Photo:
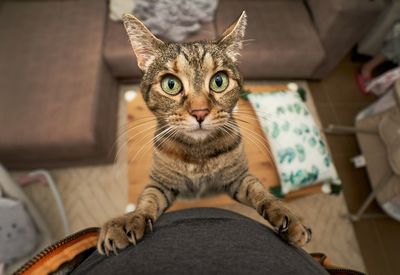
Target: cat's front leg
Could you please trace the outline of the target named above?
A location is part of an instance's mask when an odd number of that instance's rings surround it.
[[[311,229],[305,226],[301,221],[300,217],[291,212],[287,206],[268,191],[257,178],[251,175],[247,175],[244,179],[231,187],[229,191],[230,195],[236,200],[247,205],[251,206],[256,209],[258,213],[264,217],[276,230],[281,237],[290,243],[299,246],[303,246],[311,240]]]
[[[172,203],[175,199],[176,195],[173,191],[166,188],[158,184],[153,183],[146,186],[139,199],[137,207],[135,210],[122,216],[110,220],[103,225],[101,229],[97,245],[98,253],[109,255],[111,251],[116,255],[118,250],[126,247],[131,244],[135,245],[143,236],[147,226],[151,232],[152,231],[154,222]]]

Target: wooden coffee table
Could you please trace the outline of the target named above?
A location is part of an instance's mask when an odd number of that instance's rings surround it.
[[[152,139],[155,127],[155,122],[151,113],[147,108],[144,101],[141,96],[137,96],[134,100],[128,103],[128,121],[130,129],[127,135],[128,141],[128,177],[129,181],[128,190],[128,202],[136,204],[138,197],[148,182],[148,177],[151,164],[152,148]],[[267,188],[279,185],[279,180],[275,164],[269,150],[268,142],[261,129],[255,114],[249,102],[240,98],[238,106],[239,110],[248,114],[235,114],[243,136],[245,149],[248,159],[250,172],[259,178]],[[216,197],[203,199],[197,199],[188,201],[182,200],[177,200],[173,205],[170,210],[174,210],[193,207],[225,207],[237,203],[226,195],[221,195]],[[284,84],[262,84],[246,85],[245,89],[254,93],[259,92],[266,92],[286,89],[286,83]],[[315,186],[288,194],[284,200],[288,200],[314,193],[320,193],[320,186]]]

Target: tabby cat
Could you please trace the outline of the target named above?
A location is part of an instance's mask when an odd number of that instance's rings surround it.
[[[174,43],[164,42],[155,37],[138,19],[131,15],[124,15],[123,21],[140,68],[143,72],[141,91],[148,107],[157,119],[157,127],[154,141],[153,162],[149,182],[140,196],[136,210],[106,222],[102,227],[98,243],[98,251],[102,254],[116,253],[130,244],[134,245],[143,237],[147,225],[152,231],[154,222],[178,197],[186,198],[201,197],[225,192],[237,201],[255,208],[259,214],[269,221],[281,237],[291,244],[302,246],[311,239],[311,230],[302,224],[299,218],[291,212],[283,203],[268,192],[257,178],[249,173],[242,140],[238,126],[232,114],[237,103],[242,85],[242,79],[236,64],[239,51],[242,47],[246,23],[246,15],[244,11],[237,21],[230,26],[218,40],[187,43]]]

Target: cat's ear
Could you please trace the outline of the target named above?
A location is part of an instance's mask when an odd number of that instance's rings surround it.
[[[150,31],[140,20],[133,16],[129,14],[123,14],[123,22],[126,30],[128,34],[131,45],[137,58],[138,66],[142,71],[146,71],[148,67],[156,57],[157,51],[163,42],[154,36]]]
[[[226,54],[235,62],[237,58],[240,53],[239,53],[243,46],[243,40],[247,23],[247,16],[244,10],[239,18],[225,30],[218,41],[218,44],[225,48]]]

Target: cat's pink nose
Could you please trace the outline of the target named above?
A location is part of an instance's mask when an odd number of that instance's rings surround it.
[[[205,118],[209,113],[209,109],[194,109],[196,110],[192,110],[190,114],[194,117],[196,118],[196,119],[199,123],[203,122]]]

